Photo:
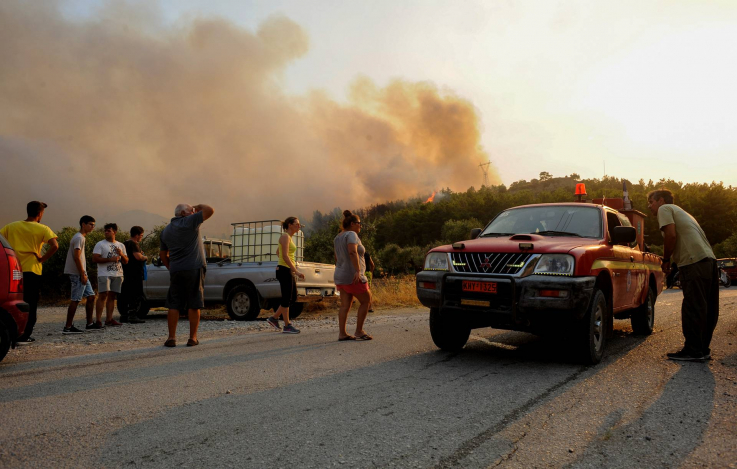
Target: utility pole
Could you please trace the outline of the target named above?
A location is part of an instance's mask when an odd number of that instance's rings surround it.
[[[487,186],[488,188],[488,168],[491,162],[487,162],[487,163],[478,164],[481,169],[483,173],[483,186]]]

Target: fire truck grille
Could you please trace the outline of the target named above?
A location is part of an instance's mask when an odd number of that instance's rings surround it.
[[[531,255],[528,253],[483,253],[461,252],[452,252],[451,257],[454,270],[460,273],[476,273],[505,274],[512,275],[516,274],[525,266]]]

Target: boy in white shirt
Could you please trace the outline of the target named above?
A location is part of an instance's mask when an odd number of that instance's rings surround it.
[[[125,247],[122,243],[116,241],[115,236],[118,230],[117,224],[109,223],[104,226],[105,239],[97,243],[93,250],[93,262],[98,263],[98,299],[96,305],[96,318],[98,325],[101,321],[103,305],[106,310],[105,326],[121,326],[121,323],[113,319],[113,313],[116,296],[121,290],[123,279],[122,264],[127,264],[128,259]]]

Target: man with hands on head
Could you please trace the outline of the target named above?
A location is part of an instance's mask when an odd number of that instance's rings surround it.
[[[718,320],[719,310],[718,269],[715,256],[705,234],[696,220],[679,206],[673,204],[673,195],[668,189],[651,191],[648,195],[648,207],[653,215],[657,216],[659,226],[664,236],[664,250],[662,270],[667,274],[671,271],[671,263],[675,263],[678,267],[681,286],[683,294],[682,311],[682,327],[685,343],[681,351],[666,354],[670,360],[703,362],[711,358],[710,342]]]
[[[162,232],[160,239],[160,257],[170,274],[170,284],[165,305],[168,310],[168,338],[164,345],[168,347],[176,347],[176,331],[180,313],[187,310],[190,327],[190,337],[186,346],[195,346],[199,344],[197,336],[201,309],[204,305],[204,282],[206,270],[206,259],[202,237],[199,232],[200,225],[214,214],[214,208],[203,204],[192,206],[188,204],[179,204],[175,209],[175,216]]]
[[[118,230],[117,224],[109,223],[104,226],[104,233],[105,239],[98,242],[93,249],[93,262],[98,263],[98,287],[99,299],[97,300],[95,329],[102,329],[101,320],[103,306],[106,310],[106,326],[121,326],[121,323],[113,319],[114,306],[116,295],[122,292],[123,274],[122,265],[128,262],[127,253],[123,244],[115,240],[115,236]]]

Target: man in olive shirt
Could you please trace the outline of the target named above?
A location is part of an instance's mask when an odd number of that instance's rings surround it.
[[[711,358],[710,342],[718,320],[719,310],[718,269],[715,256],[705,235],[697,221],[688,213],[673,203],[673,195],[668,189],[651,191],[648,195],[648,208],[657,216],[659,225],[664,237],[663,271],[668,275],[672,262],[678,266],[683,297],[682,310],[682,326],[685,342],[682,351],[666,354],[670,360],[695,361],[702,362]]]

